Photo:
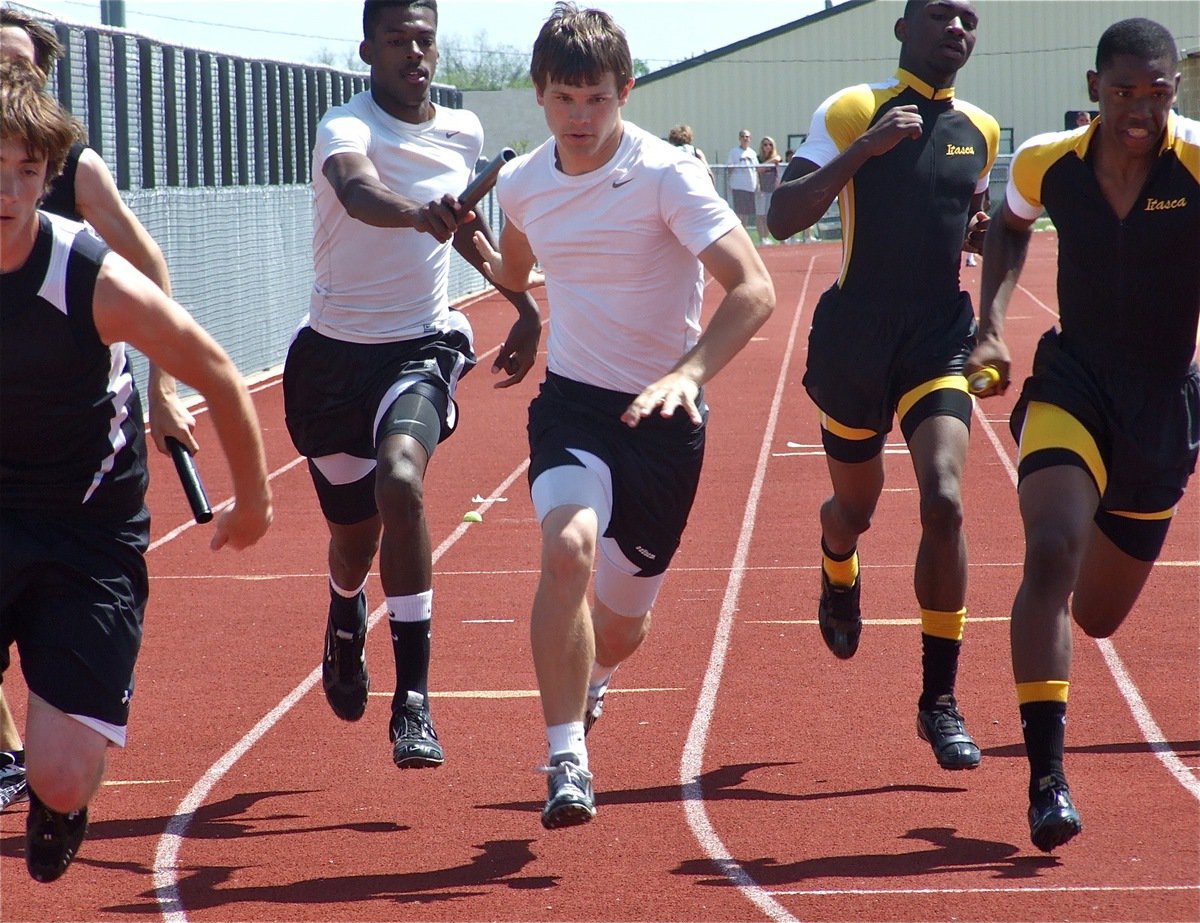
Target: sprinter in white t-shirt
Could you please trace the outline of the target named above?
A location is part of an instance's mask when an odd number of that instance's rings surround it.
[[[504,168],[496,189],[507,218],[498,253],[481,235],[475,236],[489,277],[510,289],[528,289],[536,260],[544,271],[551,314],[547,377],[530,408],[531,493],[542,531],[542,572],[533,604],[531,638],[549,744],[548,795],[541,822],[548,828],[587,823],[596,813],[584,734],[598,716],[613,670],[636,650],[648,631],[651,609],[686,523],[701,470],[707,411],[701,387],[732,359],[767,318],[775,305],[772,282],[739,220],[717,194],[701,162],[620,118],[634,81],[627,39],[608,14],[559,2],[534,45],[531,72],[553,139]],[[726,292],[706,331],[700,323],[704,268]],[[588,606],[587,590],[594,563],[596,574],[594,610]]]
[[[371,89],[330,110],[319,124],[313,158],[315,280],[308,317],[290,346],[283,378],[287,426],[297,449],[306,456],[329,532],[330,601],[323,665],[323,688],[334,714],[347,721],[360,719],[367,703],[369,680],[364,657],[368,610],[364,586],[377,549],[394,650],[396,681],[389,732],[394,763],[401,768],[437,767],[445,759],[428,711],[428,676],[432,606],[432,552],[423,503],[423,478],[436,445],[453,431],[458,413],[454,398],[457,381],[475,364],[470,323],[447,302],[451,245],[478,268],[482,262],[471,237],[485,226],[463,211],[456,198],[469,181],[484,145],[481,124],[472,113],[435,106],[429,96],[438,57],[436,0],[366,0],[360,56],[371,68]],[[541,330],[537,305],[527,293],[505,292],[519,314],[492,368],[507,375],[500,388],[520,382],[534,362]]]

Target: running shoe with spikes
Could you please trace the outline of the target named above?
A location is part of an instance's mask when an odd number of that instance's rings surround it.
[[[56,812],[46,807],[33,791],[29,791],[30,801],[25,834],[25,857],[28,872],[34,880],[43,883],[53,882],[64,874],[75,856],[85,836],[88,824],[86,807],[67,814]]]
[[[958,710],[955,698],[951,695],[943,695],[936,700],[932,708],[918,711],[917,722],[917,735],[929,743],[940,767],[949,770],[964,770],[976,768],[980,764],[981,754],[979,748],[967,732],[962,714]]]
[[[394,707],[389,729],[389,735],[393,748],[393,761],[398,768],[405,769],[439,767],[444,761],[444,754],[423,695],[409,690],[404,703],[398,708]]]
[[[365,661],[365,649],[366,627],[355,633],[337,629],[330,618],[327,623],[324,654],[322,665],[322,683],[326,699],[336,716],[347,721],[358,721],[364,713],[368,698],[370,682]]]
[[[1049,779],[1031,799],[1028,815],[1032,842],[1039,850],[1049,853],[1059,846],[1064,845],[1082,831],[1082,822],[1072,800],[1065,780]]]
[[[825,645],[840,659],[851,659],[857,650],[862,629],[860,605],[861,575],[857,576],[852,586],[845,587],[832,584],[822,569],[822,587],[818,610],[818,623]]]
[[[553,754],[548,765],[540,769],[547,774],[548,797],[541,816],[542,825],[548,830],[585,824],[591,821],[596,815],[591,773],[580,767],[574,754],[567,752]]]
[[[0,810],[24,800],[28,797],[25,765],[16,761],[16,757],[10,753],[2,753],[0,757],[9,757],[8,761],[0,769]]]

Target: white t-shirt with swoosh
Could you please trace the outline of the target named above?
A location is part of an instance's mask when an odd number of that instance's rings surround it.
[[[636,393],[668,372],[699,338],[704,273],[697,255],[740,223],[716,190],[702,162],[626,121],[621,142],[612,160],[597,170],[573,177],[556,168],[554,138],[502,169],[496,192],[507,219],[527,237],[546,277],[550,313],[548,369],[573,380],[625,393]]]
[[[448,193],[457,195],[468,185],[483,147],[483,129],[475,113],[436,106],[434,118],[422,124],[405,123],[383,112],[367,91],[328,111],[319,123],[312,161],[314,286],[310,302],[309,324],[320,333],[344,341],[370,343],[411,339],[462,325],[462,318],[449,310],[448,291],[451,242],[440,243],[431,235],[410,229],[373,227],[349,216],[321,170],[328,157],[350,151],[368,156],[386,187],[424,204]]]

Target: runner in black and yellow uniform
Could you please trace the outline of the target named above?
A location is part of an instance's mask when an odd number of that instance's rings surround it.
[[[825,642],[839,658],[854,656],[861,631],[858,537],[868,529],[884,483],[883,446],[896,415],[909,446],[919,486],[922,533],[914,583],[922,622],[923,682],[918,707],[918,734],[930,743],[939,765],[949,770],[977,767],[981,752],[967,733],[954,693],[965,617],[967,554],[963,535],[960,483],[967,450],[972,403],[962,371],[974,342],[975,324],[971,300],[959,286],[959,262],[970,222],[973,236],[982,234],[984,221],[971,218],[983,204],[1000,131],[993,117],[954,97],[953,81],[974,47],[978,15],[967,0],[910,0],[894,28],[902,47],[896,78],[885,83],[852,87],[833,95],[815,114],[807,141],[797,152],[773,198],[768,220],[772,235],[782,240],[813,224],[838,196],[845,239],[843,266],[838,283],[822,296],[814,315],[804,384],[819,409],[833,495],[821,507],[823,566],[818,620]]]
[[[1058,291],[1060,328],[1043,335],[1011,423],[1019,448],[1019,496],[1026,537],[1025,568],[1012,614],[1012,660],[1030,768],[1029,818],[1033,843],[1046,852],[1068,841],[1082,829],[1063,771],[1064,735],[1071,659],[1070,594],[1075,621],[1093,638],[1112,635],[1130,612],[1163,545],[1172,514],[1196,462],[1200,435],[1200,375],[1193,360],[1200,303],[1200,124],[1170,112],[1179,81],[1176,42],[1165,28],[1146,19],[1117,22],[1101,38],[1088,86],[1101,114],[1089,127],[1035,137],[1017,150],[1005,199],[988,239],[982,282],[980,342],[967,368],[989,365],[1000,371],[999,391],[1008,384],[1009,354],[1002,337],[1008,301],[1023,265],[1033,221],[1046,209],[1059,234]]]

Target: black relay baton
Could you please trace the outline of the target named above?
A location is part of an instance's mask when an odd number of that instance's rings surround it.
[[[202,524],[213,520],[213,512],[206,493],[195,466],[191,455],[182,443],[173,437],[167,437],[165,441],[170,451],[180,481],[190,506],[195,522]]]
[[[517,156],[516,152],[510,147],[505,147],[498,154],[468,185],[458,197],[458,201],[464,210],[470,210],[494,187],[498,174],[503,166]]]

